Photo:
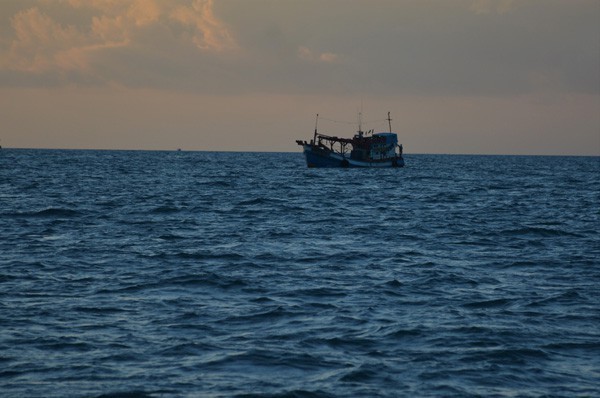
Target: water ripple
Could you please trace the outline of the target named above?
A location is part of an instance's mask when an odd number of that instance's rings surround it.
[[[307,170],[300,154],[10,150],[0,152],[0,390],[3,396],[86,397],[212,397],[600,396],[599,269],[600,165],[597,158],[407,155],[407,168],[391,170]]]

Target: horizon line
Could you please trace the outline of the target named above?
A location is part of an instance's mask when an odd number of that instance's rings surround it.
[[[59,151],[94,151],[139,152],[179,152],[230,153],[264,153],[297,154],[302,155],[302,151],[243,150],[221,150],[191,149],[187,150],[182,148],[170,149],[159,149],[105,148],[53,148],[31,147],[4,147],[0,146],[0,151],[7,150],[46,150],[50,151],[54,150]],[[434,152],[428,153],[410,153],[404,153],[404,156],[418,155],[416,156],[429,155],[452,156],[516,156],[559,157],[600,157],[600,154],[523,154],[499,153],[438,153]]]

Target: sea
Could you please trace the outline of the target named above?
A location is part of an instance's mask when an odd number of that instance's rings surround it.
[[[405,168],[373,169],[308,169],[301,153],[266,153],[1,149],[0,154],[0,397],[83,397],[98,398],[199,397],[600,397],[600,157],[432,155],[405,154]]]

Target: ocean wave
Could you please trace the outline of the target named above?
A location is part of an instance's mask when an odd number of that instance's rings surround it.
[[[186,239],[186,237],[180,235],[174,234],[163,234],[158,237],[159,239],[167,241],[173,241],[177,240]]]
[[[162,205],[164,206],[159,206],[154,208],[150,210],[151,213],[158,214],[163,214],[176,213],[181,211],[181,208],[176,207],[172,206],[166,206]]]
[[[425,329],[417,328],[411,329],[399,329],[393,330],[385,334],[385,338],[398,339],[402,339],[418,337],[426,335],[427,331]]]
[[[163,397],[180,396],[340,397],[447,396],[600,396],[595,366],[600,349],[597,336],[598,291],[597,194],[598,159],[564,158],[559,169],[554,158],[413,155],[409,166],[400,170],[307,170],[301,154],[262,154],[19,150],[0,156],[0,203],[0,311],[3,319],[0,340],[0,389],[5,396]]]
[[[580,234],[558,229],[554,229],[539,227],[520,227],[522,228],[509,229],[503,230],[495,234],[500,236],[504,235],[511,236],[529,236],[546,238],[553,237],[582,237],[582,235]]]
[[[74,311],[86,313],[99,315],[106,314],[112,314],[128,312],[122,308],[114,307],[96,307],[78,306],[71,309]]]
[[[242,279],[223,277],[213,273],[207,273],[205,274],[180,276],[149,281],[142,283],[136,283],[124,286],[121,285],[110,288],[104,287],[95,292],[98,294],[131,293],[153,290],[163,290],[175,287],[182,288],[198,288],[205,287],[216,288],[225,290],[242,288],[249,285]]]
[[[508,364],[512,366],[521,366],[542,361],[550,359],[550,355],[545,350],[538,348],[490,348],[492,349],[479,350],[475,353],[463,355],[460,361],[467,362],[482,362],[486,361],[491,363],[500,364]]]
[[[158,354],[159,355],[167,357],[179,357],[199,355],[209,352],[222,349],[222,347],[210,344],[199,342],[186,342],[171,346],[160,351]]]
[[[388,377],[390,377],[386,375],[390,374],[390,369],[384,365],[380,364],[363,364],[358,367],[352,370],[347,373],[340,378],[340,382],[353,383],[361,383],[382,380],[380,381],[384,381]]]
[[[476,309],[496,308],[499,307],[505,308],[513,304],[514,304],[514,300],[510,299],[494,299],[490,300],[487,300],[471,302],[463,304],[463,307],[467,308]]]
[[[279,198],[265,197],[257,197],[255,198],[242,200],[236,203],[237,206],[255,206],[270,205],[274,204],[281,205],[287,203],[288,201],[284,199]]]
[[[334,288],[326,287],[307,288],[292,290],[293,296],[297,297],[320,298],[326,298],[343,297],[348,294],[343,290]]]
[[[82,212],[66,208],[59,208],[51,207],[43,210],[35,211],[31,211],[8,213],[2,213],[6,217],[13,217],[36,218],[70,218],[77,217],[83,215]]]
[[[296,314],[288,310],[282,306],[277,306],[277,307],[256,313],[252,313],[248,314],[231,316],[224,319],[224,322],[238,324],[242,323],[244,324],[257,322],[272,321],[276,319],[282,318],[286,318],[291,316],[295,316]]]
[[[171,253],[167,252],[147,253],[142,254],[139,256],[151,259],[158,260],[182,259],[183,260],[212,260],[231,261],[242,260],[246,258],[244,255],[236,252],[226,251],[218,252],[206,250],[200,251],[188,251]],[[164,240],[174,240],[185,239],[172,236]]]
[[[600,353],[600,341],[596,340],[592,340],[594,341],[570,342],[553,343],[542,346],[541,348],[545,350],[582,350],[585,352],[596,352]]]
[[[233,397],[238,398],[333,398],[338,397],[338,395],[326,392],[319,390],[295,389],[291,389],[283,392],[271,393],[247,393],[237,394]]]
[[[116,392],[104,393],[95,397],[96,398],[157,398],[157,396],[153,393],[142,390],[124,390]],[[159,396],[163,394],[157,395]]]
[[[533,307],[554,305],[562,303],[566,304],[571,303],[578,302],[582,302],[586,300],[576,289],[570,289],[560,294],[555,294],[549,297],[545,297],[541,299],[531,301],[531,302],[525,305],[528,307]]]

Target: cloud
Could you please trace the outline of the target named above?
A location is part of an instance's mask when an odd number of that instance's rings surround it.
[[[333,63],[339,60],[339,55],[329,52],[320,53],[316,53],[305,46],[299,46],[297,53],[299,58],[306,61],[314,62]]]
[[[39,73],[51,68],[59,63],[69,67],[69,62],[57,62],[65,57],[65,51],[85,43],[85,38],[72,26],[63,27],[41,12],[36,6],[18,13],[11,19],[15,34],[15,38],[5,59],[5,63],[8,67],[27,72]]]
[[[14,37],[1,53],[0,71],[40,74],[47,73],[63,75],[72,72],[85,76],[93,76],[100,80],[111,81],[110,75],[102,77],[96,67],[95,61],[99,59],[99,54],[122,48],[141,48],[150,49],[158,42],[152,29],[157,28],[168,37],[172,37],[185,45],[186,41],[195,46],[198,51],[213,52],[231,51],[237,48],[236,42],[229,30],[214,14],[212,0],[195,0],[188,6],[149,0],[136,0],[132,2],[113,0],[66,0],[59,2],[41,1],[35,6],[17,12],[10,21]],[[57,14],[56,9],[64,10],[64,14],[79,12],[80,18],[77,24],[68,24],[54,18],[50,14]],[[165,48],[155,47],[152,51],[159,55]],[[90,15],[89,19],[81,21],[86,15]]]
[[[170,17],[185,26],[195,28],[193,40],[197,47],[203,50],[213,50],[220,51],[236,49],[237,45],[232,35],[221,20],[215,17],[213,10],[213,0],[195,0],[191,6],[180,6],[173,10]]]
[[[526,2],[506,0],[375,0],[368,2],[329,0],[280,1],[276,0],[130,0],[16,0],[12,2],[0,2],[0,86],[85,84],[187,90],[203,93],[290,93],[359,95],[366,92],[382,95],[459,95],[510,96],[541,92],[573,92],[597,94],[599,85],[600,51],[597,23],[600,13],[597,0],[533,0]]]

